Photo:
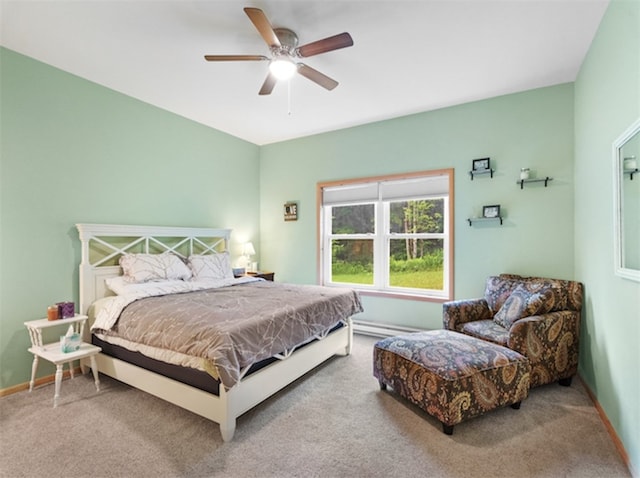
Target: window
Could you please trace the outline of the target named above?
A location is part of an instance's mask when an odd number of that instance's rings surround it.
[[[451,191],[454,170],[435,171],[319,184],[320,229],[320,272],[322,285],[347,286],[354,287],[365,293],[409,296],[416,298],[447,300],[452,297],[451,277],[453,268]]]

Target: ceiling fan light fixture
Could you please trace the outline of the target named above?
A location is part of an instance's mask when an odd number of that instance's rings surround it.
[[[258,93],[260,95],[270,95],[277,82],[290,80],[296,73],[304,77],[329,91],[338,86],[338,82],[298,60],[354,45],[350,34],[346,32],[299,46],[297,33],[287,28],[273,28],[263,11],[257,8],[248,7],[243,10],[247,15],[267,45],[271,54],[270,58],[263,55],[205,55],[205,60],[213,62],[232,61],[269,61],[269,72]]]
[[[269,65],[269,70],[277,79],[282,80],[288,80],[293,77],[293,76],[297,70],[297,66],[291,59],[287,58],[280,57],[272,60]]]

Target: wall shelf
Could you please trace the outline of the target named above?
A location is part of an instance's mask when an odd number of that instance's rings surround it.
[[[481,175],[490,174],[490,177],[493,178],[494,169],[488,169],[486,170],[480,170],[472,171],[474,170],[469,171],[469,174],[472,181],[474,179],[474,175]]]
[[[503,216],[496,216],[498,217],[494,217],[488,218],[484,217],[468,218],[467,221],[469,222],[469,226],[472,226],[473,222],[478,222],[495,221],[499,221],[501,226],[503,223]]]
[[[637,168],[633,169],[627,169],[623,170],[623,175],[627,175],[627,173],[630,177],[630,180],[633,180],[634,174],[637,174],[640,170]]]
[[[519,184],[521,189],[525,188],[524,187],[524,184],[527,183],[544,182],[545,188],[546,186],[547,188],[549,180],[550,181],[554,179],[550,177],[544,177],[546,178],[534,179],[522,179],[517,181],[516,184]]]

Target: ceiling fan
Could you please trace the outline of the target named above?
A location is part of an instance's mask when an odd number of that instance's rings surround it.
[[[262,10],[248,7],[244,11],[256,28],[269,47],[271,54],[271,58],[263,55],[205,55],[205,60],[210,61],[269,61],[269,72],[260,90],[258,95],[270,95],[278,79],[290,79],[296,72],[328,90],[334,89],[339,83],[335,80],[299,61],[298,58],[305,58],[343,48],[353,46],[353,40],[348,32],[342,33],[300,46],[298,46],[298,38],[295,32],[286,28],[273,28]]]

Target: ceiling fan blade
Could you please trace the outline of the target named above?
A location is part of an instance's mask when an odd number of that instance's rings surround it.
[[[345,32],[340,34],[320,40],[300,46],[296,50],[299,56],[304,57],[308,57],[335,50],[347,47],[353,46],[354,43],[352,38],[349,33]]]
[[[256,61],[269,60],[269,58],[265,56],[261,55],[205,55],[204,57],[206,61]]]
[[[269,21],[263,11],[257,8],[247,7],[243,9],[267,44],[271,47],[280,47],[281,44]]]
[[[333,90],[339,83],[331,78],[312,68],[304,64],[300,63],[298,65],[298,73],[328,90]]]
[[[274,87],[277,82],[277,78],[269,72],[259,92],[259,95],[268,95],[272,92]]]

